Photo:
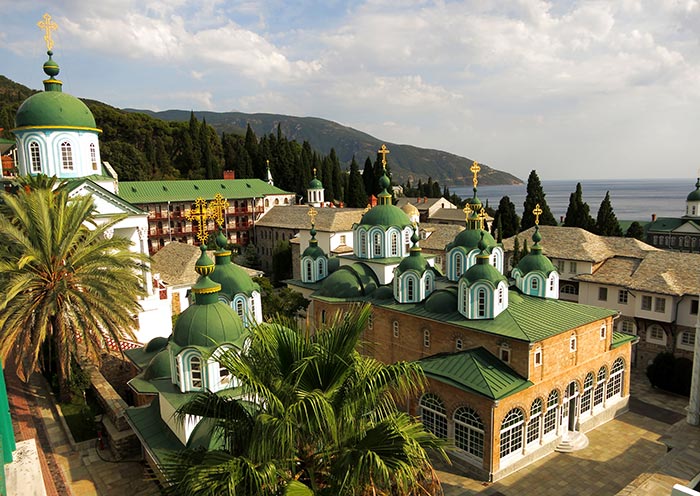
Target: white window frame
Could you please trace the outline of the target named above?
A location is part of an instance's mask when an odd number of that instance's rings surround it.
[[[689,329],[679,332],[677,339],[677,348],[689,351],[694,351],[695,335],[695,330]]]
[[[463,406],[457,409],[453,415],[454,427],[455,427],[454,436],[455,446],[466,454],[480,461],[483,460],[484,450],[484,425],[476,411],[471,408]]]
[[[443,401],[435,394],[427,393],[419,400],[420,413],[420,417],[425,429],[431,432],[437,437],[443,439],[447,439],[448,428],[446,412]]]
[[[618,290],[618,303],[621,304],[628,304],[629,298],[629,293],[627,289],[622,289]]]
[[[540,367],[542,364],[542,350],[541,348],[537,348],[534,353],[534,357],[533,364],[534,362],[534,367]]]
[[[647,328],[646,335],[646,341],[649,343],[661,345],[666,347],[667,341],[667,335],[663,328],[660,325],[654,324]],[[663,337],[662,338],[653,336],[654,331],[657,331],[661,333]]]

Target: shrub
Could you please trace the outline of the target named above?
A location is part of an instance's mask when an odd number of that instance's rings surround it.
[[[692,361],[684,358],[677,358],[671,353],[667,352],[663,352],[658,354],[647,368],[646,374],[652,385],[657,388],[683,395],[688,396],[690,391],[692,367]]]

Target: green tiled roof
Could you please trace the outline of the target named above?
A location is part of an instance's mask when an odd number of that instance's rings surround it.
[[[153,456],[158,465],[162,463],[164,455],[170,452],[179,451],[185,448],[179,440],[161,418],[160,413],[159,398],[156,397],[151,404],[145,407],[131,408],[126,409],[127,418],[129,423],[146,448]]]
[[[629,342],[635,343],[639,340],[638,336],[633,335],[625,333],[617,332],[613,332],[612,340],[611,349],[617,348]]]
[[[427,377],[443,382],[468,392],[479,394],[493,400],[497,400],[513,394],[533,385],[533,383],[523,378],[500,360],[482,347],[457,353],[441,354],[418,360]]]
[[[372,303],[378,306],[474,330],[527,342],[536,342],[598,320],[615,315],[617,311],[593,306],[552,299],[545,299],[524,295],[515,290],[509,290],[508,308],[495,318],[488,320],[469,320],[457,311],[456,306],[452,313],[434,313],[427,310],[423,304],[402,304],[377,300]]]
[[[166,181],[127,181],[119,183],[119,196],[132,203],[138,204],[149,203],[160,203],[170,201],[191,201],[199,197],[210,200],[218,193],[227,199],[241,199],[255,197],[259,198],[269,195],[275,195],[292,194],[258,179],[215,179],[213,180],[188,180]]]
[[[694,222],[686,219],[664,217],[660,217],[648,224],[647,229],[648,232],[671,232],[687,222]]]

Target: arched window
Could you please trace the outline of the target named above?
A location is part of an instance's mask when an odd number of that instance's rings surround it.
[[[482,288],[477,291],[477,317],[486,317],[486,290]]]
[[[484,433],[484,425],[476,411],[467,407],[460,407],[455,412],[453,417],[455,424],[455,443],[456,447],[463,450],[469,454],[480,459],[483,459]]]
[[[460,253],[456,253],[454,258],[455,272],[455,276],[458,277],[461,275],[462,271],[462,256]]]
[[[584,382],[583,390],[581,398],[581,414],[591,411],[591,403],[593,391],[594,377],[593,373],[589,372],[586,376]]]
[[[407,300],[409,302],[413,302],[414,300],[415,288],[415,282],[413,278],[414,277],[408,277],[406,278]]]
[[[319,258],[317,262],[317,269],[318,277],[321,278],[325,277],[326,270],[326,266],[325,261],[323,258]]]
[[[500,458],[504,458],[508,455],[521,449],[523,444],[523,433],[524,415],[521,409],[516,408],[508,412],[501,425],[500,436]]]
[[[539,287],[539,282],[537,278],[532,278],[531,281],[531,288],[533,291],[537,291]]]
[[[461,312],[465,315],[467,315],[468,309],[468,305],[469,297],[468,288],[466,284],[462,284],[461,299]]]
[[[196,355],[192,355],[189,361],[190,371],[191,385],[193,389],[202,389],[203,385],[202,370],[202,362],[200,357]]]
[[[502,306],[504,301],[504,288],[501,286],[499,286],[498,291],[498,302],[499,306]]]
[[[308,282],[312,281],[313,277],[313,271],[312,264],[311,260],[305,260],[304,263],[305,267],[305,271],[306,281]]]
[[[239,299],[236,300],[235,305],[235,310],[238,315],[242,320],[244,317],[245,312],[244,309],[244,304],[243,300],[239,298]]]
[[[446,411],[443,403],[440,398],[433,394],[426,394],[420,399],[421,420],[426,430],[431,432],[440,438],[447,439],[447,422]]]
[[[74,168],[73,162],[72,147],[68,141],[65,141],[60,144],[62,165],[62,170],[73,170]]]
[[[90,153],[90,157],[92,168],[93,171],[97,171],[98,169],[96,146],[94,143],[90,143],[89,148]]]
[[[397,233],[393,232],[392,232],[390,236],[391,246],[391,256],[398,256],[399,252],[398,245],[399,241],[399,237]]]
[[[175,374],[176,382],[178,385],[182,384],[181,374],[181,370],[180,357],[175,356],[177,357],[174,357],[175,370]]]
[[[39,145],[35,140],[29,144],[30,165],[32,173],[42,173],[42,165],[41,154]]]
[[[624,362],[622,358],[617,358],[613,364],[611,371],[609,380],[607,388],[607,398],[610,398],[616,395],[621,395],[622,391],[622,385],[624,377]]]
[[[430,330],[426,329],[424,331],[424,347],[426,348],[430,348],[431,343],[430,341],[431,339]]]
[[[367,251],[367,233],[363,230],[361,230],[359,235],[360,241],[359,239],[360,245],[358,253],[362,256],[366,255]]]
[[[395,320],[392,323],[392,329],[394,338],[398,338],[399,336],[399,322]]]
[[[373,250],[374,256],[379,257],[382,255],[382,237],[381,233],[377,232],[376,231],[373,235]]]
[[[426,298],[431,292],[432,290],[432,275],[428,272],[425,276],[424,285],[424,290]]]
[[[540,432],[542,421],[542,401],[540,398],[536,398],[531,405],[530,414],[530,418],[527,425],[527,436],[526,434],[527,445],[540,439]]]
[[[559,392],[556,390],[552,390],[549,394],[547,402],[547,408],[546,412],[544,416],[544,424],[543,431],[544,435],[554,431],[556,428],[557,411],[559,402]]]
[[[597,376],[596,385],[594,391],[594,399],[593,401],[595,407],[603,403],[605,386],[607,372],[604,366],[599,369]]]
[[[463,349],[463,340],[460,338],[456,338],[455,345],[456,352],[457,351],[462,351]]]

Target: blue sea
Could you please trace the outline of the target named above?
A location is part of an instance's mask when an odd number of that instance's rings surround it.
[[[570,194],[574,192],[579,181],[582,186],[583,198],[590,208],[591,214],[595,219],[599,206],[607,191],[609,190],[614,211],[619,220],[627,220],[650,221],[652,214],[662,217],[676,217],[685,214],[685,201],[688,194],[695,189],[696,179],[683,179],[606,180],[564,180],[542,181],[546,202],[557,220],[565,216],[569,201]],[[515,205],[517,213],[522,216],[523,205],[526,195],[526,184],[520,185],[478,186],[477,195],[484,205],[487,199],[490,207],[497,208],[501,198],[507,195]],[[463,198],[472,196],[473,192],[471,187],[454,187],[449,190]]]

